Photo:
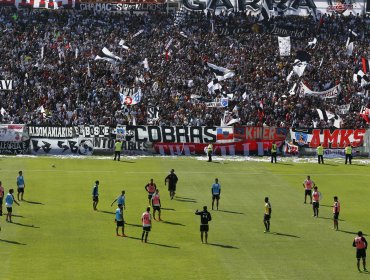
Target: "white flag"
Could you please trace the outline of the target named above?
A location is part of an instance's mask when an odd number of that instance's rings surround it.
[[[125,46],[125,41],[124,40],[120,40],[119,45],[121,47],[124,49],[129,50],[129,48],[126,44]]]
[[[5,109],[2,107],[1,108],[0,113],[2,114],[0,115],[4,115],[3,116],[7,113]]]
[[[288,37],[278,37],[279,49],[280,56],[290,56],[291,50],[291,43],[289,35]]]
[[[140,30],[132,36],[134,38],[139,35],[143,32],[144,32],[143,28],[142,30]]]
[[[148,71],[149,69],[149,64],[147,58],[145,58],[143,62],[144,68],[144,69]]]

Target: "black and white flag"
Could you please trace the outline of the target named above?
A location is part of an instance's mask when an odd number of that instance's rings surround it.
[[[314,37],[313,41],[308,42],[308,48],[313,49],[315,49],[317,43],[317,39],[315,38]]]
[[[296,60],[293,65],[293,69],[290,73],[287,78],[288,83],[289,82],[293,74],[295,74],[299,76],[300,77],[302,76],[304,72],[307,65],[307,62],[305,61],[301,62],[303,61]]]
[[[183,7],[182,7],[176,12],[175,17],[174,25],[177,26],[185,22],[187,13],[185,8]]]
[[[308,52],[299,50],[296,54],[296,59],[293,64],[293,69],[288,76],[286,80],[289,82],[293,74],[295,74],[299,76],[300,77],[302,76],[304,72],[306,67],[311,59],[311,55]]]
[[[279,49],[280,56],[290,56],[291,50],[291,41],[289,36],[287,37],[280,37],[279,35],[278,39]]]
[[[342,121],[342,120],[339,115],[334,114],[328,111],[323,110],[319,109],[316,109],[317,112],[319,116],[320,120],[322,120],[326,122],[329,120],[335,119],[333,124],[336,128],[340,128]]]
[[[123,59],[115,55],[111,52],[105,47],[98,53],[98,54],[95,58],[95,60],[103,60],[109,62],[113,64],[115,64],[119,61],[123,61],[121,60]]]
[[[267,5],[266,0],[262,0],[260,3],[261,7],[261,12],[259,17],[259,21],[264,21],[262,22],[266,23],[270,20],[271,14],[270,10]]]
[[[311,55],[306,51],[300,50],[296,52],[296,59],[302,62],[304,62],[309,63],[311,59]]]
[[[124,49],[127,50],[131,49],[126,45],[125,46],[125,42],[122,38],[119,43],[119,46]]]
[[[345,115],[348,114],[348,113],[350,109],[351,104],[344,104],[346,105],[341,105],[337,106],[337,110],[339,114]]]
[[[218,79],[216,79],[212,80],[212,81],[208,83],[207,88],[208,86],[208,92],[211,94],[218,94],[222,88],[223,87],[219,84]]]
[[[221,119],[220,126],[223,127],[227,126],[231,126],[236,123],[239,123],[240,121],[240,120],[237,109],[234,109],[234,110],[230,112],[231,111],[225,111],[223,116]]]
[[[353,74],[353,81],[356,82],[362,86],[365,86],[369,84],[370,80],[368,76],[361,70],[359,70]]]
[[[347,53],[348,55],[352,55],[354,47],[354,42],[356,39],[358,35],[358,34],[353,31],[350,28],[349,31],[349,36],[346,42]]]
[[[159,119],[159,114],[160,110],[159,106],[149,106],[147,109],[147,120],[148,124],[153,124],[155,121]]]
[[[229,69],[215,65],[216,64],[208,63],[207,61],[207,65],[210,69],[215,75],[218,81],[222,81],[226,79],[231,78],[235,76],[235,72]]]

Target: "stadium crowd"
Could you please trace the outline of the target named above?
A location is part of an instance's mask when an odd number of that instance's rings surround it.
[[[313,122],[318,122],[317,127],[331,127],[332,121],[320,121],[316,108],[336,113],[338,105],[351,104],[349,112],[341,116],[343,121],[342,126],[354,128],[366,127],[366,123],[358,114],[361,106],[370,106],[368,90],[353,81],[353,74],[360,66],[361,57],[370,57],[370,37],[367,28],[369,17],[324,15],[319,22],[311,17],[299,17],[295,16],[271,18],[269,22],[259,22],[258,16],[253,16],[244,12],[217,15],[190,13],[181,24],[174,26],[174,14],[153,13],[143,14],[119,14],[70,11],[47,11],[27,10],[13,11],[5,10],[0,12],[1,51],[0,70],[2,79],[15,81],[12,91],[0,91],[1,123],[22,123],[38,125],[119,124],[148,124],[147,106],[158,106],[159,118],[149,123],[161,125],[219,125],[225,108],[206,107],[205,102],[210,102],[227,94],[234,94],[227,108],[240,118],[240,124],[255,126],[313,127]],[[269,33],[269,25],[282,24],[302,29],[307,36],[298,39],[292,38],[292,56],[280,57],[277,36]],[[320,91],[328,89],[340,83],[341,91],[338,98],[327,99],[288,93],[296,81],[303,81],[311,90]],[[221,82],[222,90],[214,92],[209,91],[207,85],[215,78],[206,61],[235,71],[235,76]],[[302,77],[294,76],[288,83],[286,79],[292,69],[296,50],[306,50],[312,57]],[[143,99],[136,105],[122,106],[118,95],[122,88],[141,88]],[[115,65],[94,58],[105,47],[123,60]],[[352,55],[347,55],[346,42],[350,29],[359,34]],[[225,36],[216,33],[221,28],[236,29],[241,27],[245,31]],[[314,49],[307,49],[307,43],[316,37],[318,42]],[[129,49],[122,48],[119,43],[123,38]],[[143,62],[146,57],[149,69],[144,68]],[[145,30],[140,35],[132,36],[140,30]],[[165,49],[172,37],[172,43]],[[212,32],[212,23],[216,31]]]

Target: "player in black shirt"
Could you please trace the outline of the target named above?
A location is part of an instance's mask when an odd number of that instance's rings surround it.
[[[176,189],[176,186],[178,179],[177,175],[174,173],[174,169],[171,169],[170,173],[165,179],[165,184],[166,186],[168,181],[168,189],[171,200],[174,198]]]
[[[199,212],[200,211],[196,210],[195,214],[201,216],[201,226],[200,224],[201,239],[202,243],[204,243],[203,238],[204,233],[205,235],[205,243],[208,243],[208,235],[209,227],[208,222],[212,220],[211,215],[207,210],[207,206],[203,206],[203,211]]]

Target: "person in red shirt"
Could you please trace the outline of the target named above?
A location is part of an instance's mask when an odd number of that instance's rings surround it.
[[[334,228],[334,229],[338,231],[339,227],[338,229],[338,222],[340,210],[340,202],[338,201],[338,197],[336,196],[334,196],[333,212]]]
[[[152,197],[155,192],[157,188],[155,183],[154,183],[153,179],[150,179],[150,181],[145,187],[145,189],[148,193],[148,197],[149,205],[151,205],[151,203]]]
[[[359,272],[361,272],[360,267],[360,261],[362,258],[363,262],[363,270],[366,271],[367,271],[366,266],[366,257],[367,241],[363,236],[363,235],[362,231],[359,231],[353,242],[352,246],[357,248],[356,249],[357,267]]]

